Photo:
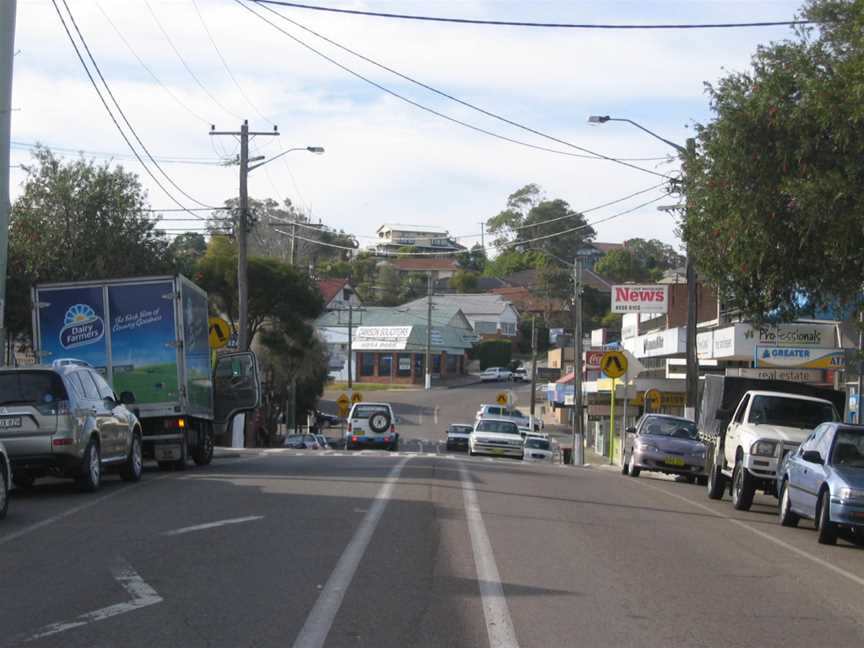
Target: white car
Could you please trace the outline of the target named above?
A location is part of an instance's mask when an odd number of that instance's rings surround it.
[[[512,372],[512,380],[515,382],[526,382],[530,380],[527,374],[527,370],[523,367],[519,367]]]
[[[522,460],[523,454],[523,440],[518,428],[513,421],[501,418],[484,418],[476,421],[469,442],[469,456],[481,454],[516,457]]]
[[[347,418],[346,445],[347,450],[368,448],[394,451],[398,450],[399,436],[396,430],[397,419],[389,403],[381,403],[362,402],[353,404]]]
[[[531,417],[527,416],[518,409],[492,404],[482,404],[475,416],[476,420],[487,417],[502,418],[510,420],[516,423],[518,427],[523,428],[530,429],[532,425]],[[533,419],[533,428],[536,432],[542,430],[544,425],[540,417],[535,416]]]
[[[536,435],[529,435],[525,437],[523,453],[523,460],[528,461],[552,463],[554,454],[550,442],[547,438]]]
[[[12,487],[11,477],[12,478],[11,466],[4,445],[0,442],[0,519],[3,519],[6,515],[8,508],[9,494]]]
[[[481,372],[480,376],[481,382],[504,381],[509,381],[512,377],[512,372],[507,369],[499,367],[490,367]]]

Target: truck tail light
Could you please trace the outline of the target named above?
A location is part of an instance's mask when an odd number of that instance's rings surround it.
[[[352,425],[349,421],[349,423],[347,427],[347,431],[350,433],[352,432]]]
[[[186,422],[185,418],[181,418],[171,419],[165,419],[163,425],[165,429],[181,429],[181,430],[186,428]]]
[[[56,438],[52,440],[52,445],[56,447],[60,446],[64,446],[71,445],[75,442],[73,438]]]

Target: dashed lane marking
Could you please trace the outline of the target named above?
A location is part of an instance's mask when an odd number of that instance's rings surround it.
[[[224,526],[238,524],[263,519],[263,516],[248,516],[239,518],[226,519],[218,521],[180,528],[162,533],[165,536],[174,536],[192,532],[210,529]]]

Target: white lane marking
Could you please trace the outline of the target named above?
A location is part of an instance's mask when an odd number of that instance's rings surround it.
[[[476,568],[490,648],[518,648],[518,643],[492,548],[479,506],[475,488],[464,463],[459,466],[461,477],[466,515]]]
[[[249,516],[245,517],[228,519],[193,526],[185,527],[161,533],[161,535],[168,536],[174,536],[196,531],[209,529],[227,525],[238,524],[263,519],[264,516]]]
[[[827,561],[814,556],[809,553],[735,518],[729,517],[707,506],[653,485],[648,484],[646,479],[642,484],[650,488],[685,502],[709,513],[734,525],[747,530],[762,538],[767,540],[791,552],[839,575],[844,577],[858,585],[864,587],[864,578],[848,572]]]
[[[435,405],[434,412],[434,423],[437,425],[439,421],[439,407]]]
[[[391,471],[379,490],[352,538],[344,550],[293,644],[294,648],[319,648],[323,646],[342,603],[345,594],[353,579],[355,573],[375,530],[392,495],[396,483],[409,458],[403,458]]]
[[[51,624],[43,627],[24,641],[28,642],[96,622],[162,602],[163,600],[151,586],[147,584],[125,559],[119,558],[112,570],[113,576],[132,599],[127,602],[113,605],[81,615],[70,621]]]

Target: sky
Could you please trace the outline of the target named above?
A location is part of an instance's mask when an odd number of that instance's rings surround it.
[[[504,209],[508,195],[530,182],[540,185],[548,198],[561,198],[581,212],[659,184],[664,178],[603,159],[586,159],[532,149],[465,128],[402,101],[361,80],[300,45],[240,5],[244,3],[277,26],[365,77],[433,110],[512,139],[571,153],[580,152],[505,124],[394,76],[245,0],[66,0],[110,88],[141,140],[185,194],[206,205],[219,205],[238,194],[238,167],[218,164],[239,153],[237,138],[209,136],[210,126],[236,132],[245,118],[253,131],[272,131],[277,124],[280,135],[254,138],[250,154],[271,157],[291,147],[323,146],[325,155],[295,150],[249,174],[250,197],[289,199],[316,221],[354,234],[366,246],[382,223],[441,225],[468,247],[480,240],[481,223]],[[588,124],[591,113],[631,119],[675,142],[684,143],[696,124],[712,118],[704,84],[746,69],[756,46],[791,36],[789,27],[706,30],[590,30],[527,28],[407,21],[288,8],[273,8],[295,22],[425,84],[547,134],[612,158],[652,158],[631,163],[654,173],[676,174],[675,150],[624,122]],[[148,177],[115,128],[86,77],[50,0],[18,0],[12,119],[12,165],[27,164],[30,145],[39,142],[74,158],[78,150],[140,173],[152,207],[177,209],[177,204]],[[390,1],[310,0],[309,4],[387,12],[513,21],[642,24],[771,21],[794,19],[799,0],[394,0]],[[656,238],[679,247],[674,216],[656,207],[677,202],[657,189],[585,215],[591,223],[654,199],[658,201],[596,225],[597,241],[618,242],[635,237]],[[162,224],[169,233],[204,230],[204,224],[188,214],[170,212]],[[12,200],[20,194],[24,171],[11,168]],[[199,207],[163,179],[163,183],[184,207]]]

